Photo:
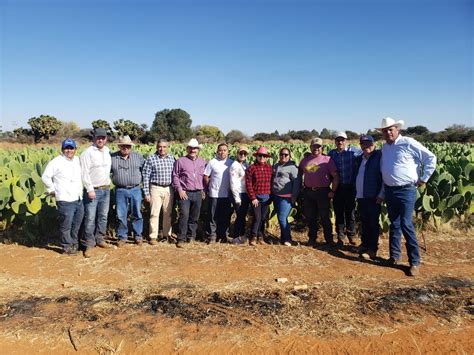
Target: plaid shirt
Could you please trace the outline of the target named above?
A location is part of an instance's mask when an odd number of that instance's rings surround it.
[[[356,159],[358,155],[357,153],[351,150],[345,150],[339,153],[335,148],[327,154],[332,158],[336,165],[341,184],[354,184],[357,173],[356,166]]]
[[[260,163],[254,163],[246,170],[246,174],[245,178],[247,193],[251,201],[252,200],[256,199],[256,195],[263,194],[270,194],[271,192],[272,166],[267,163],[262,164]]]
[[[143,169],[143,176],[144,192],[145,196],[150,196],[150,184],[153,183],[163,186],[171,185],[172,181],[172,173],[175,160],[173,156],[169,154],[162,158],[157,154],[150,155],[145,162]]]

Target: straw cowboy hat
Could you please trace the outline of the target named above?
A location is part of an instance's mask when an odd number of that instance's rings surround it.
[[[389,117],[387,117],[382,119],[381,126],[380,128],[375,128],[380,131],[387,128],[394,126],[395,126],[399,129],[401,129],[404,125],[404,121],[402,120],[396,121],[393,119]]]
[[[132,141],[128,135],[121,137],[118,140],[117,144],[118,146],[125,145],[133,146],[135,145]]]
[[[192,139],[191,138],[187,144],[187,147],[202,149],[202,145],[199,144],[197,140],[198,139],[193,138]]]

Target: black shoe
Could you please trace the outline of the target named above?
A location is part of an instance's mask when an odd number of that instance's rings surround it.
[[[339,238],[336,244],[336,246],[338,249],[342,249],[344,245],[344,241],[340,239]]]

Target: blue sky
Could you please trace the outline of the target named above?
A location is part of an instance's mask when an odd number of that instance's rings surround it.
[[[81,128],[88,128],[93,120],[104,119],[111,123],[120,117],[151,126],[156,112],[166,108],[182,108],[191,115],[193,126],[207,124],[217,126],[225,133],[236,128],[248,134],[265,132],[323,128],[364,132],[379,125],[382,118],[388,116],[406,121],[407,126],[423,125],[436,132],[452,124],[473,125],[473,1],[465,0],[352,0],[318,1],[291,0],[168,1],[90,0],[50,1],[0,0],[1,58],[0,106],[2,130],[8,130],[27,125],[28,118],[42,114],[52,115],[63,121],[76,121]]]

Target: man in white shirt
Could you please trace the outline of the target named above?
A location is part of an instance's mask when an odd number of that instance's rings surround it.
[[[231,202],[229,197],[230,187],[230,180],[229,169],[233,162],[228,156],[228,146],[224,143],[218,144],[216,158],[211,159],[207,165],[204,172],[204,182],[208,190],[208,226],[207,231],[210,243],[215,243],[218,239],[222,242],[227,242],[227,235],[230,223],[231,209]]]
[[[82,191],[81,168],[79,158],[75,156],[77,146],[75,141],[68,138],[62,142],[61,149],[63,153],[49,162],[46,167],[42,175],[42,180],[46,187],[49,194],[55,197],[58,213],[58,217],[60,236],[60,242],[64,254],[69,255],[76,255],[78,251],[78,235],[84,214],[84,209],[82,201]]]
[[[385,197],[390,224],[390,233],[389,237],[390,252],[389,265],[395,265],[399,263],[401,258],[401,235],[404,234],[410,268],[408,274],[413,277],[419,274],[420,258],[418,243],[412,219],[416,197],[416,189],[428,181],[436,167],[436,156],[416,140],[408,137],[403,137],[399,131],[403,127],[404,121],[396,121],[388,116],[382,120],[381,128],[377,129],[382,131],[385,142],[382,148],[381,170],[385,191]]]
[[[93,145],[88,148],[81,154],[80,159],[82,170],[82,178],[85,190],[84,199],[85,212],[84,225],[84,257],[88,258],[92,256],[92,250],[96,245],[102,248],[108,248],[109,246],[105,241],[110,198],[110,182],[111,160],[110,152],[109,148],[105,145],[107,141],[107,131],[102,128],[96,128],[94,132],[93,141]]]

